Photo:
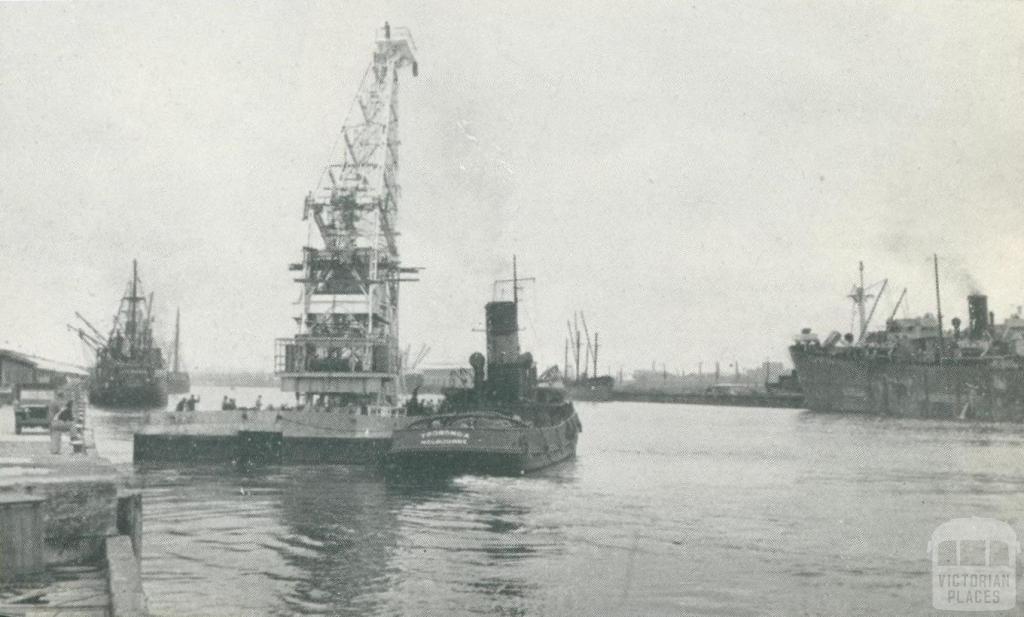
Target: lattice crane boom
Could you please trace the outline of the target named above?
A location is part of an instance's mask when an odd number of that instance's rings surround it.
[[[302,312],[296,339],[279,341],[279,373],[287,376],[283,384],[299,393],[320,395],[376,393],[381,401],[394,399],[403,361],[398,346],[398,298],[401,275],[416,271],[401,267],[396,239],[400,190],[398,182],[399,159],[398,104],[399,73],[407,67],[418,73],[413,38],[407,29],[385,26],[377,31],[371,60],[346,115],[337,144],[314,189],[305,197],[303,219],[318,230],[319,242],[304,248],[302,264],[292,264],[291,270],[302,270]],[[329,378],[314,373],[331,372],[324,367],[360,376]]]

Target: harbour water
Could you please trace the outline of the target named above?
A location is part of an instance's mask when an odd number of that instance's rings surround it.
[[[1024,427],[813,414],[799,410],[687,406],[634,403],[576,403],[584,428],[577,459],[526,478],[465,477],[416,486],[388,481],[376,470],[363,467],[277,467],[244,472],[221,466],[133,469],[144,496],[144,579],[154,614],[267,615],[705,615],[932,614],[928,540],[933,528],[950,518],[975,515],[1001,519],[1020,530],[1020,495],[1024,487]],[[92,410],[88,419],[101,454],[131,470],[131,436],[146,414]],[[271,388],[193,388],[210,405],[227,393],[245,405],[261,393],[266,404],[288,400]]]

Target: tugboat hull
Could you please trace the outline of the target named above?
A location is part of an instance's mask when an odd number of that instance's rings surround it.
[[[539,427],[518,423],[497,414],[459,414],[422,420],[393,434],[392,444],[386,460],[390,470],[420,474],[443,474],[477,473],[491,475],[522,475],[575,457],[580,424],[578,417],[573,414],[555,425]],[[479,427],[480,424],[490,425],[508,423],[508,428]]]

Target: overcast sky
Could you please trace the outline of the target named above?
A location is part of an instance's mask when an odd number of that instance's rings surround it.
[[[946,317],[966,313],[963,295],[974,288],[987,292],[998,320],[1024,301],[1024,4],[1013,2],[621,2],[374,2],[0,4],[0,345],[81,362],[80,344],[65,328],[77,309],[105,331],[136,257],[148,290],[155,291],[159,333],[170,339],[174,307],[182,307],[184,356],[195,369],[272,369],[273,338],[294,334],[299,288],[288,269],[308,236],[301,203],[322,172],[371,53],[374,31],[385,21],[411,29],[419,49],[419,78],[402,75],[400,96],[401,172],[400,250],[406,264],[426,268],[402,293],[402,344],[432,346],[427,363],[460,362],[483,345],[479,327],[493,279],[508,276],[514,252],[522,273],[538,280],[526,289],[523,341],[544,366],[561,362],[566,319],[581,309],[602,340],[601,369],[665,367],[694,371],[698,361],[751,364],[785,357],[787,344],[800,328],[850,330],[849,289],[863,258],[870,282],[888,276],[895,291],[907,285],[911,314],[935,310],[929,256],[939,253]],[[888,315],[897,292],[881,301],[878,315]]]

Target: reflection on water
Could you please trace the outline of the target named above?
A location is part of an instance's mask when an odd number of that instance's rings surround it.
[[[578,404],[584,427],[577,460],[526,478],[468,477],[395,482],[366,466],[280,467],[242,473],[227,467],[136,469],[136,479],[144,488],[144,573],[151,606],[158,614],[401,615],[411,614],[590,615],[930,614],[930,571],[925,548],[932,529],[951,517],[977,515],[1003,519],[1018,528],[1024,476],[1024,427],[818,415],[792,410],[733,409],[641,404]],[[145,421],[145,413],[98,412],[89,417],[102,453],[130,467],[131,432]]]

